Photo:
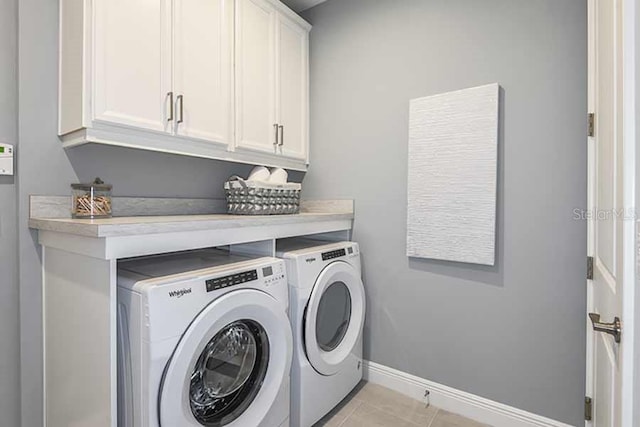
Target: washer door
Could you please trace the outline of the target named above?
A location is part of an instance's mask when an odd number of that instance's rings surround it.
[[[159,417],[161,426],[238,426],[259,425],[270,409],[284,383],[288,381],[292,355],[292,337],[288,318],[281,304],[268,294],[255,290],[238,290],[225,295],[208,305],[194,320],[180,340],[164,372],[159,397]]]
[[[305,314],[305,347],[308,359],[316,371],[324,375],[332,375],[340,370],[340,364],[350,355],[358,341],[363,326],[365,311],[365,297],[363,283],[357,271],[347,263],[342,261],[337,261],[330,264],[320,273],[313,288]]]

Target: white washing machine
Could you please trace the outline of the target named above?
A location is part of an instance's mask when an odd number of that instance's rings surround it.
[[[290,288],[290,314],[294,339],[294,353],[291,375],[291,427],[310,427],[337,405],[362,380],[362,333],[365,315],[365,294],[362,281],[359,248],[356,243],[346,242],[327,244],[318,241],[298,239],[286,239],[278,242],[278,256],[286,261]]]
[[[289,426],[290,370],[292,355],[292,336],[287,314],[288,302],[288,289],[284,262],[275,258],[251,258],[233,256],[224,251],[206,250],[131,260],[118,265],[118,427],[184,427],[193,426],[270,427]]]

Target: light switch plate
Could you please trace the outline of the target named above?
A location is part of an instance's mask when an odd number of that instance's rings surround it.
[[[2,143],[0,143],[0,175],[14,175],[14,149],[13,145]]]

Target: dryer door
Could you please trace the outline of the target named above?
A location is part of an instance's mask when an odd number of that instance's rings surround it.
[[[259,426],[267,414],[281,389],[288,382],[292,355],[292,337],[288,318],[282,305],[268,294],[255,290],[238,290],[225,295],[208,305],[194,320],[180,340],[164,372],[159,398],[159,417],[161,426]]]
[[[363,283],[357,271],[348,263],[341,261],[337,261],[328,265],[318,276],[309,300],[305,315],[305,347],[308,359],[316,371],[324,375],[332,375],[339,371],[340,365],[351,353],[358,342],[364,324],[365,308],[365,297]]]

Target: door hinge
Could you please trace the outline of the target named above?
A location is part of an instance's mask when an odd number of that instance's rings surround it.
[[[587,279],[589,280],[593,280],[593,274],[594,264],[593,266],[594,260],[592,256],[588,256],[587,259]]]
[[[589,113],[588,116],[588,135],[589,137],[593,137],[595,134],[595,114],[593,113]]]
[[[590,421],[592,420],[593,412],[593,403],[591,398],[589,397],[585,397],[585,419],[586,421]]]

